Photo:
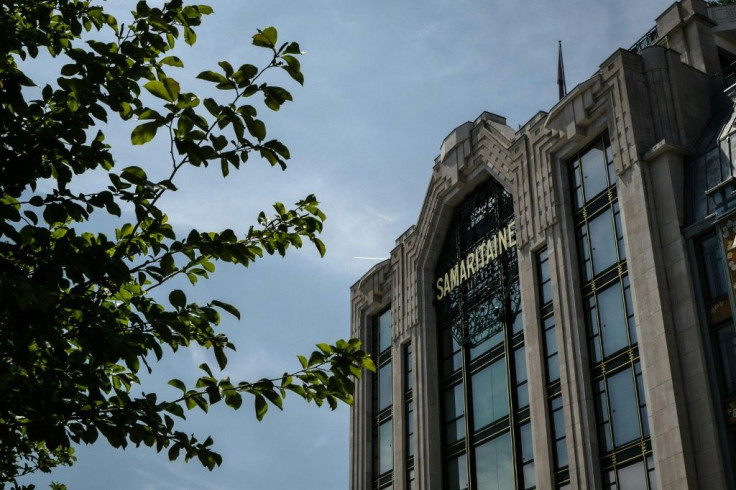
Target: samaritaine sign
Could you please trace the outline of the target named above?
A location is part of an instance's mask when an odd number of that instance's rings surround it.
[[[509,224],[478,245],[463,258],[436,280],[437,300],[442,300],[446,295],[472,277],[488,263],[496,259],[511,247],[516,247],[515,226],[515,221],[511,221]]]
[[[438,323],[442,329],[449,329],[460,345],[477,344],[514,322],[519,312],[518,275],[516,256],[516,235],[512,196],[496,180],[491,179],[480,185],[457,206],[445,238],[436,266],[433,286]]]

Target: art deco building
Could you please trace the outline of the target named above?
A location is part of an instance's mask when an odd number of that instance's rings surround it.
[[[685,489],[736,488],[736,332],[734,328],[736,269],[736,114],[729,94],[736,90],[731,64],[736,58],[736,6],[709,6],[700,0],[682,0],[661,14],[652,30],[630,50],[619,49],[547,112],[539,112],[517,131],[507,126],[504,118],[487,112],[455,129],[443,140],[417,224],[398,238],[388,260],[376,265],[351,288],[352,336],[361,338],[374,355],[378,371],[359,382],[351,418],[350,489]]]

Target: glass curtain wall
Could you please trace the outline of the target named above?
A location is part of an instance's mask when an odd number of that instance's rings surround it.
[[[392,369],[391,346],[392,342],[391,329],[391,312],[389,308],[374,318],[373,327],[373,356],[377,361],[377,372],[373,374],[373,440],[373,462],[374,488],[388,490],[393,490],[393,426],[392,409],[393,405],[392,394]]]
[[[512,196],[499,184],[492,180],[480,186],[457,207],[436,266],[435,301],[440,335],[441,383],[443,434],[443,460],[444,488],[450,490],[476,489],[497,490],[535,488],[524,340],[520,307]]]
[[[601,467],[605,489],[657,488],[653,470],[653,462],[646,407],[627,269],[626,256],[617,195],[613,159],[608,135],[603,135],[567,163],[572,191],[573,213],[589,351],[591,375],[596,406]]]
[[[719,229],[717,228],[696,241],[696,255],[698,259],[698,269],[701,283],[700,292],[703,301],[712,351],[716,382],[720,393],[721,406],[715,408],[724,414],[725,434],[731,454],[731,465],[736,466],[736,427],[736,331],[734,327],[732,309],[728,291],[731,282],[728,275],[734,276],[733,266],[736,253],[733,248],[735,233],[730,219]]]

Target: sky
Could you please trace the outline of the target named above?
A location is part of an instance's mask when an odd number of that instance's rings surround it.
[[[255,158],[224,180],[218,167],[186,169],[177,183],[180,190],[161,203],[178,232],[231,229],[243,235],[260,210],[267,210],[274,201],[291,203],[313,192],[327,215],[323,237],[328,253],[322,260],[311,245],[284,257],[268,257],[246,269],[220,265],[213,278],[186,292],[190,300],[204,302],[215,297],[239,307],[243,320],[225,319],[223,329],[237,346],[224,373],[237,381],[276,376],[299,367],[296,354],[309,354],[317,343],[349,337],[350,318],[349,289],[376,261],[355,257],[387,257],[397,237],[416,222],[442,140],[456,127],[487,111],[506,117],[509,125],[516,129],[540,110],[549,110],[557,100],[557,41],[562,40],[568,90],[591,76],[614,50],[631,46],[655,24],[655,18],[672,3],[665,0],[451,0],[397,1],[311,0],[213,1],[215,13],[204,20],[194,47],[177,51],[187,67],[170,73],[188,90],[207,91],[193,79],[201,71],[215,68],[218,60],[229,60],[234,66],[263,59],[260,50],[249,45],[255,29],[276,26],[280,41],[298,41],[303,52],[304,87],[280,78],[295,99],[276,113],[261,109],[270,134],[288,145],[293,159],[285,173]],[[237,411],[216,404],[208,414],[189,412],[182,428],[203,438],[210,434],[225,462],[211,473],[195,462],[169,462],[165,454],[146,448],[113,449],[103,441],[77,449],[78,463],[46,475],[34,475],[24,482],[46,488],[51,480],[66,483],[70,489],[246,489],[344,489],[348,487],[349,407],[343,406],[333,412],[289,395],[283,413],[272,407],[262,422],[256,422],[251,398]],[[160,141],[132,149],[128,140],[132,126],[114,123],[105,130],[119,166],[142,165],[150,175],[163,174],[169,169]],[[144,389],[174,398],[179,391],[164,385],[169,378],[195,379],[197,366],[210,355],[201,349],[191,349],[173,354],[154,366],[155,374],[144,380]],[[107,0],[104,4],[122,22],[134,1]],[[31,67],[36,80],[50,75],[48,65]],[[100,175],[79,184],[94,186]],[[96,223],[103,231],[113,225]]]

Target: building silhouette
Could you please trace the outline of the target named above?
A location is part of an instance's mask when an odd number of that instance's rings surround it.
[[[417,223],[397,239],[389,259],[373,267],[351,289],[351,332],[372,352],[378,370],[359,381],[351,416],[350,489],[613,489],[736,488],[736,331],[734,327],[736,272],[736,118],[732,98],[736,90],[736,5],[708,5],[701,0],[685,0],[673,4],[656,19],[656,26],[629,50],[619,49],[601,63],[594,75],[567,92],[549,112],[539,112],[516,131],[501,116],[486,112],[455,129],[443,140]]]

